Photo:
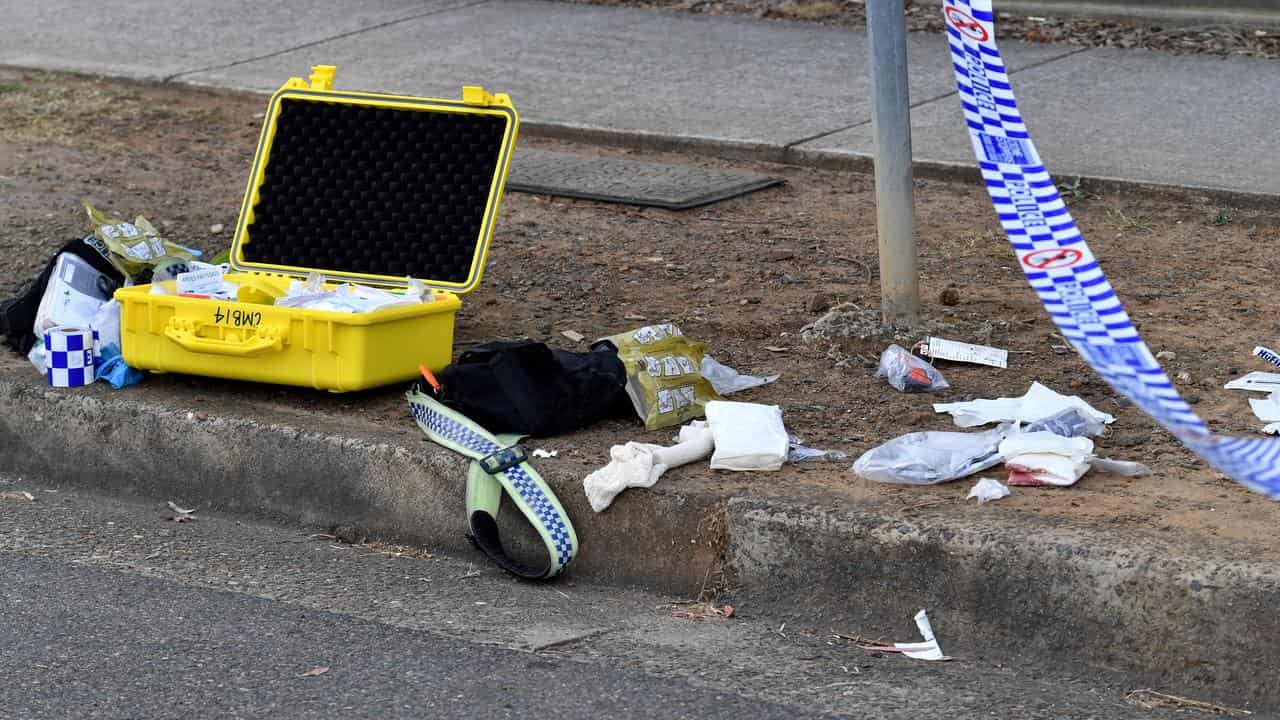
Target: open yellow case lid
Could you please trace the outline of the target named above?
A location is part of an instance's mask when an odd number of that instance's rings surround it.
[[[479,87],[464,87],[461,101],[332,90],[333,66],[314,66],[310,81],[293,77],[271,97],[230,252],[230,264],[238,271],[304,276],[315,271],[330,280],[403,288],[410,276],[434,288],[466,293],[480,283],[518,131],[518,115],[506,94],[489,94]]]

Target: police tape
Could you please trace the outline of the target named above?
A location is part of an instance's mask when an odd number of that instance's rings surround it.
[[[994,206],[1026,277],[1063,335],[1104,380],[1221,472],[1256,491],[1280,500],[1280,440],[1215,436],[1182,399],[1138,333],[1078,229],[1041,159],[1022,119],[994,35],[994,17],[990,0],[943,0],[943,11],[960,99],[976,157]]]

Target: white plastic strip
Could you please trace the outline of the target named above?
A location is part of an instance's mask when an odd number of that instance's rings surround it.
[[[960,99],[978,162],[993,203],[1023,270],[1061,332],[1103,379],[1220,471],[1253,490],[1280,499],[1280,441],[1223,437],[1211,434],[1205,424],[1181,398],[1138,333],[1080,233],[1042,162],[1019,112],[1006,69],[995,42],[994,19],[990,0],[944,0],[943,9]]]

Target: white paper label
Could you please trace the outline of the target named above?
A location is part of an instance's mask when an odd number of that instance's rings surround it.
[[[223,273],[222,268],[215,266],[186,271],[179,274],[176,279],[178,294],[209,294],[220,290],[222,286]]]
[[[987,346],[983,346],[931,337],[928,338],[926,354],[932,358],[977,364],[1001,368],[1007,368],[1007,350]]]

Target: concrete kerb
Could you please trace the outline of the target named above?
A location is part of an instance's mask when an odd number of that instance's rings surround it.
[[[465,538],[465,460],[413,433],[402,439],[380,440],[376,433],[347,432],[331,426],[314,429],[287,417],[265,418],[190,413],[159,404],[85,392],[60,392],[15,377],[0,377],[0,472],[88,490],[160,501],[170,500],[199,510],[232,513],[325,530],[338,525],[352,526],[372,538],[415,545],[484,561]],[[552,463],[540,463],[540,469],[574,520],[585,549],[571,571],[575,577],[617,584],[643,584],[669,593],[694,594],[722,556],[726,540],[723,498],[672,487],[622,498],[603,516],[592,512],[581,489],[581,477],[557,471]],[[500,517],[504,541],[515,555],[537,561],[535,534],[507,502]]]
[[[674,482],[624,494],[604,515],[589,510],[577,475],[540,462],[539,466],[575,521],[585,551],[570,575],[582,581],[643,585],[662,591],[694,596],[723,564],[741,606],[803,626],[896,638],[917,608],[928,607],[949,653],[1044,665],[1065,662],[1100,665],[1146,676],[1154,686],[1194,689],[1225,703],[1280,707],[1280,690],[1260,668],[1280,665],[1280,563],[1248,558],[1247,549],[1056,521],[984,513],[978,521],[847,502],[818,487],[794,487],[783,497],[757,487],[730,493]],[[154,399],[134,400],[105,391],[62,392],[36,384],[25,364],[12,363],[0,376],[0,472],[44,479],[51,484],[180,504],[326,530],[335,525],[353,525],[375,538],[418,545],[485,563],[464,538],[464,460],[410,433],[398,436],[317,417],[318,428],[301,419],[312,416],[256,409],[240,414],[191,413]],[[504,534],[521,554],[532,548],[533,534],[514,513],[503,512]]]
[[[1280,708],[1280,689],[1267,669],[1280,664],[1280,562],[1253,560],[1231,548],[1079,525],[1059,520],[1003,520],[998,512],[984,514],[980,524],[948,515],[945,524],[872,508],[837,509],[798,501],[762,501],[740,498],[729,501],[730,562],[745,596],[742,606],[762,607],[799,627],[812,626],[871,637],[899,637],[918,608],[928,608],[944,650],[955,656],[998,658],[1035,667],[1069,662],[1134,673],[1155,687],[1178,688],[1237,706],[1246,699],[1260,707]]]

